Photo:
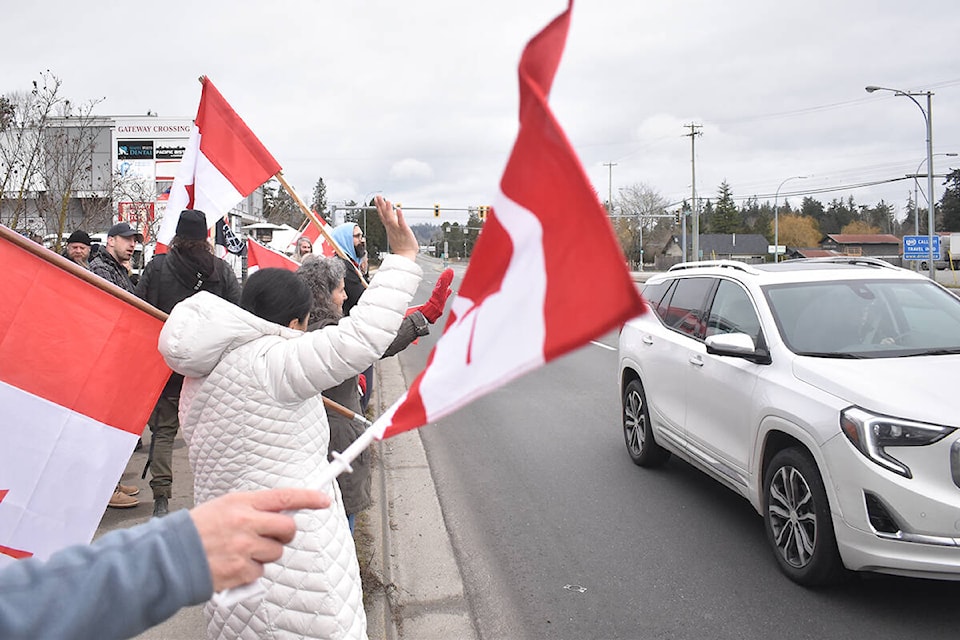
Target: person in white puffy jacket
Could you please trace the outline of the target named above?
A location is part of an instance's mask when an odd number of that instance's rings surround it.
[[[160,334],[159,348],[170,367],[185,377],[180,403],[180,422],[193,470],[195,501],[199,503],[232,491],[288,486],[317,487],[316,479],[328,464],[329,427],[320,392],[358,373],[377,360],[395,337],[423,272],[414,262],[419,245],[399,210],[378,195],[376,204],[395,255],[388,255],[349,318],[318,331],[304,333],[312,300],[308,287],[292,271],[263,269],[247,279],[239,307],[202,291],[174,307]],[[266,564],[261,582],[266,592],[229,607],[210,602],[205,607],[208,638],[366,638],[366,623],[357,558],[336,483],[323,488],[334,502],[330,510],[296,512],[297,533],[279,561]]]

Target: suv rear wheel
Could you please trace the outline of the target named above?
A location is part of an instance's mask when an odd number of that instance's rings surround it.
[[[622,400],[622,417],[625,440],[628,452],[633,462],[639,466],[648,467],[655,467],[660,466],[670,458],[670,452],[659,446],[654,439],[643,387],[639,380],[631,380],[625,388]]]
[[[818,468],[809,454],[798,448],[787,448],[775,455],[766,471],[764,482],[764,519],[768,540],[781,569],[791,580],[806,586],[822,586],[835,583],[842,579],[845,572],[838,552],[828,500]]]

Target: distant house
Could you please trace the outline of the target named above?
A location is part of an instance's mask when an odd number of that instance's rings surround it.
[[[842,255],[842,254],[834,250],[815,248],[792,248],[786,254],[789,259],[808,258],[815,258],[832,257]]]
[[[828,234],[821,240],[820,249],[835,251],[841,255],[872,257],[882,258],[899,265],[901,253],[901,239],[891,234]]]
[[[751,263],[758,263],[766,261],[769,245],[765,237],[759,234],[701,234],[699,238],[700,260],[733,260]],[[664,270],[682,261],[682,243],[680,238],[674,234],[668,241],[659,254],[655,258],[655,269]],[[687,237],[687,250],[692,261],[692,239]]]

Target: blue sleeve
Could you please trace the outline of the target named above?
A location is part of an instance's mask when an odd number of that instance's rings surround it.
[[[16,560],[0,571],[0,638],[6,640],[48,638],[103,639],[132,637],[168,618],[182,607],[202,603],[214,593],[209,567],[199,535],[186,509],[132,528],[110,532],[89,546],[77,545],[58,552],[45,562],[33,559]]]

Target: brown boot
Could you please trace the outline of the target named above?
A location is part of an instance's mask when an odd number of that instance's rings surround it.
[[[108,507],[115,508],[129,508],[137,506],[139,502],[137,499],[122,492],[118,488],[113,494],[108,503]]]
[[[140,494],[140,488],[132,485],[128,485],[118,484],[116,490],[128,496],[134,496]]]

